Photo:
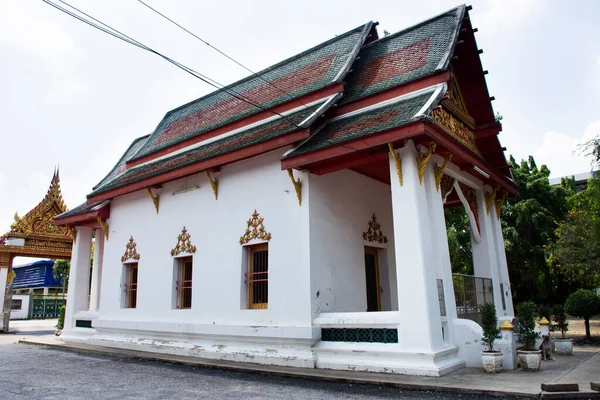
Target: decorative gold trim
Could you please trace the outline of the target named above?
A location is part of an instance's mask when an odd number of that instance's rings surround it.
[[[470,150],[479,155],[480,155],[478,148],[477,148],[473,131],[461,121],[443,108],[440,107],[433,110],[430,115],[438,125],[448,132],[448,134],[457,140]]]
[[[66,227],[69,232],[70,232],[73,239],[73,244],[76,244],[77,230],[77,228],[75,227],[71,227],[71,226],[67,224]]]
[[[418,153],[417,158],[418,176],[420,185],[422,185],[423,179],[425,172],[426,167],[428,162],[436,148],[436,144],[437,143],[433,142],[429,145],[428,149],[428,153],[425,155]]]
[[[380,225],[378,222],[375,214],[373,214],[368,224],[368,230],[362,234],[364,240],[370,242],[376,242],[382,244],[386,244],[388,241],[387,237],[382,233]]]
[[[159,212],[159,204],[160,196],[159,194],[153,195],[151,188],[148,188],[146,189],[148,194],[151,198],[155,207],[157,215]]]
[[[501,215],[501,210],[507,197],[508,193],[506,190],[502,189],[502,193],[500,198],[496,198],[495,202],[496,212],[498,220],[500,219]]]
[[[542,326],[549,326],[550,324],[550,323],[546,317],[541,317],[543,318],[539,321],[539,325]]]
[[[207,170],[206,169],[205,173],[211,185],[216,201],[218,198],[218,184],[219,182],[217,177],[215,176],[214,180],[212,179],[209,171]]]
[[[486,211],[489,216],[491,208],[493,202],[496,197],[497,192],[499,188],[499,185],[495,185],[493,192],[491,193],[485,192]]]
[[[264,218],[260,217],[259,213],[255,210],[251,218],[247,220],[247,227],[245,233],[240,238],[239,242],[241,245],[246,244],[252,240],[257,239],[269,241],[272,237],[271,233],[267,232],[263,224]]]
[[[403,182],[401,158],[398,156],[393,147],[392,143],[388,143],[388,147],[391,155],[394,161],[400,185],[401,186],[403,186]]]
[[[296,181],[293,174],[292,169],[288,169],[287,171],[290,178],[293,184],[297,197],[299,206],[303,205],[302,204],[302,183],[299,177]]]
[[[438,163],[434,163],[434,173],[436,185],[436,191],[440,192],[439,191],[440,185],[442,180],[443,174],[448,162],[450,161],[452,157],[452,153],[448,152],[449,153],[446,153],[444,162],[442,166],[441,167],[436,164]]]
[[[108,224],[105,219],[104,222],[100,216],[98,216],[97,219],[98,224],[99,224],[103,231],[105,236],[105,239],[108,240],[109,238],[109,224]]]
[[[124,262],[130,259],[136,260],[136,261],[140,259],[140,255],[137,251],[136,247],[137,245],[135,241],[134,240],[133,236],[131,236],[128,243],[126,245],[126,249],[124,254],[121,258],[121,261]]]
[[[186,227],[184,226],[181,232],[178,236],[178,240],[176,245],[170,252],[171,256],[175,256],[181,253],[195,253],[197,249],[196,246],[192,245],[190,240],[191,236],[187,231]]]

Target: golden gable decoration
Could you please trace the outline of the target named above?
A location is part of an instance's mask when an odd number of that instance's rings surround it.
[[[125,262],[130,259],[136,260],[136,261],[140,259],[140,256],[136,248],[137,244],[134,240],[133,236],[131,236],[128,243],[126,244],[126,248],[125,253],[121,258],[121,262]]]
[[[71,238],[71,233],[66,227],[54,225],[54,218],[68,210],[63,200],[60,187],[60,182],[58,170],[54,171],[50,186],[44,199],[22,218],[19,217],[18,213],[14,213],[14,221],[11,225],[11,229],[7,236],[18,237],[21,235],[32,235],[30,234],[57,236]]]
[[[196,246],[192,245],[190,240],[191,236],[188,232],[185,226],[184,226],[181,232],[178,236],[178,240],[176,246],[170,252],[171,256],[175,256],[181,253],[195,253],[197,249]]]
[[[241,245],[246,244],[252,240],[257,239],[262,240],[269,241],[272,237],[271,233],[267,232],[263,224],[264,218],[260,217],[260,216],[256,209],[252,215],[252,217],[247,222],[247,227],[245,232],[243,236],[241,236],[239,242]]]
[[[382,233],[380,225],[377,220],[376,214],[373,214],[368,224],[368,230],[362,234],[364,240],[370,242],[376,242],[382,244],[386,244],[388,241],[387,237]]]

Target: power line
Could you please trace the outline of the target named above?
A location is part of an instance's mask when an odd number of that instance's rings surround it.
[[[233,62],[246,70],[256,77],[268,84],[272,86],[287,96],[291,99],[299,103],[308,108],[308,106],[302,102],[294,98],[293,96],[270,81],[267,80],[252,70],[230,56],[216,47],[212,45],[200,37],[184,27],[175,21],[151,6],[141,0],[137,1],[142,4],[154,12],[170,22],[197,39],[217,52]]]
[[[158,56],[181,69],[200,80],[233,97],[259,109],[279,116],[287,121],[292,125],[299,129],[304,130],[310,133],[309,130],[298,125],[285,116],[277,112],[259,105],[243,97],[242,95],[228,88],[216,81],[176,61],[149,47],[125,34],[82,11],[62,0],[58,0],[64,4],[98,23],[98,24],[92,22],[83,17],[48,0],[43,0],[44,2],[65,13],[95,28],[112,36]],[[227,90],[233,91],[232,94]]]
[[[223,85],[216,81],[153,49],[114,28],[79,9],[62,0],[59,1],[72,9],[98,23],[95,23],[49,0],[42,0],[47,4],[52,6],[60,11],[120,40],[156,55],[160,57],[198,79],[233,97],[259,109],[275,114],[288,122],[293,126],[310,134],[310,129],[301,127],[287,117],[277,112],[254,103],[246,99],[237,92],[231,93]],[[377,159],[368,151],[357,149],[348,145],[339,144],[339,146],[361,153],[370,155]]]

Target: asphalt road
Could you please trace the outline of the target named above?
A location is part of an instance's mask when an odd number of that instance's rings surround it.
[[[254,373],[244,373],[142,360],[102,357],[27,345],[7,344],[0,346],[0,399],[176,399],[370,399],[498,399],[498,397],[434,392],[408,391],[386,386],[362,385],[291,378]]]

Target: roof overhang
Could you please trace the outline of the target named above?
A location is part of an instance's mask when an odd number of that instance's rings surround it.
[[[494,183],[498,184],[512,194],[516,194],[517,188],[513,181],[499,172],[457,140],[449,135],[428,119],[423,119],[404,126],[384,131],[354,140],[344,142],[338,145],[322,149],[282,160],[281,169],[306,169],[315,174],[323,174],[354,167],[378,160],[385,160],[387,156],[385,154],[388,143],[392,143],[395,147],[402,147],[408,139],[412,139],[419,144],[426,144],[433,141],[437,144],[436,153],[440,155],[450,151],[453,155],[452,162],[466,172],[487,183]],[[477,172],[476,167],[489,176],[488,178]]]
[[[98,218],[105,220],[110,217],[110,201],[106,201],[98,204],[88,211],[63,217],[59,216],[55,217],[54,222],[57,226],[67,225],[72,227],[77,226],[84,226],[99,227]]]

